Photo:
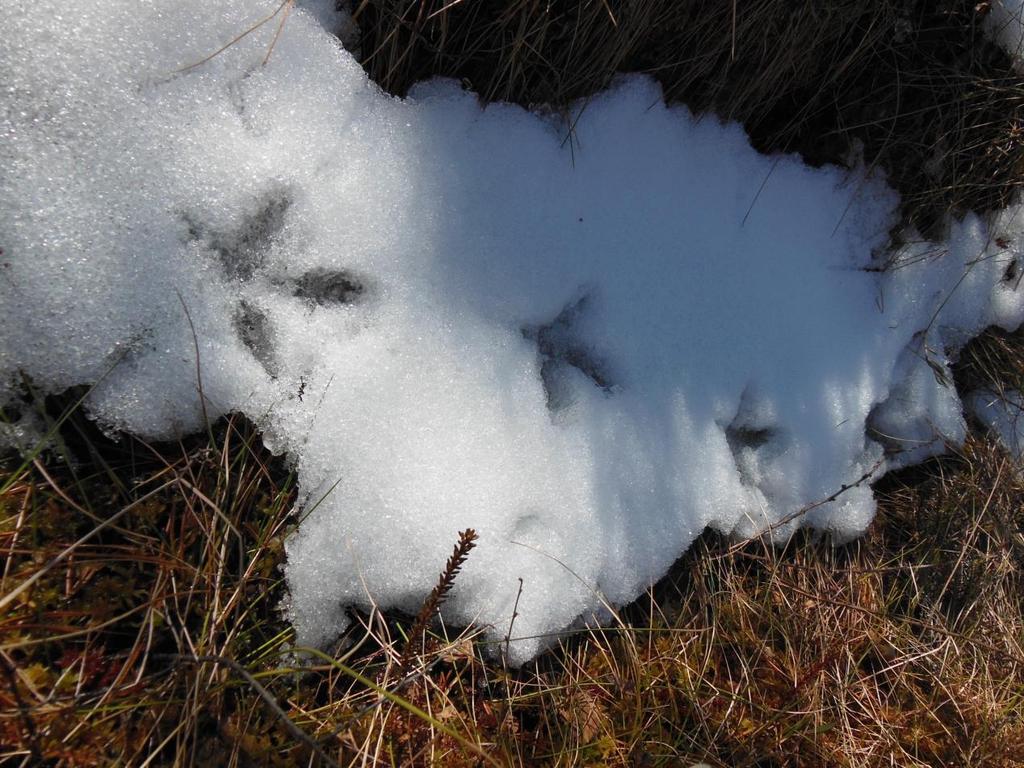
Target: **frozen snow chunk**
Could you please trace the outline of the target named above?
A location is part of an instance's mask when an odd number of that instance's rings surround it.
[[[44,420],[34,411],[26,407],[22,407],[11,401],[0,412],[0,455],[12,451],[16,451],[26,455],[36,450],[53,448],[52,441],[46,441],[47,428]]]
[[[966,433],[961,404],[953,384],[949,362],[942,348],[935,349],[924,342],[926,334],[921,333],[911,342],[898,358],[894,371],[894,384],[887,398],[875,406],[869,414],[867,424],[869,437],[884,446],[888,469],[894,469],[909,466],[946,451],[947,446],[961,444]]]
[[[987,390],[977,390],[966,397],[965,404],[970,413],[993,434],[1012,456],[1019,461],[1024,455],[1024,396],[1019,392],[1014,390],[998,393]]]
[[[296,0],[296,6],[315,18],[327,32],[337,36],[347,50],[357,53],[359,44],[360,33],[358,26],[341,0]]]

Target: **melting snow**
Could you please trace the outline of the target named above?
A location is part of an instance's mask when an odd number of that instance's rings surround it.
[[[1017,238],[1024,227],[1008,212],[989,229],[976,217],[953,223],[947,243],[914,242],[896,254],[885,252],[899,199],[880,179],[754,152],[740,127],[665,106],[655,83],[631,77],[582,106],[571,138],[560,121],[502,104],[486,106],[451,82],[428,82],[403,101],[382,94],[322,25],[337,23],[322,3],[293,12],[264,67],[276,19],[195,67],[277,5],[227,0],[32,0],[5,10],[5,45],[0,51],[0,303],[0,399],[14,397],[21,370],[46,392],[96,382],[87,410],[104,425],[155,439],[198,430],[204,419],[238,409],[259,423],[272,450],[288,453],[299,471],[301,524],[287,544],[288,611],[302,643],[324,643],[344,627],[347,604],[418,607],[463,527],[481,535],[446,609],[450,622],[476,621],[503,637],[523,578],[512,656],[522,662],[574,621],[633,598],[662,574],[706,526],[743,535],[756,533],[849,485],[855,486],[777,529],[781,538],[805,522],[847,539],[863,531],[875,512],[871,489],[858,480],[935,453],[963,437],[962,407],[949,382],[949,355],[987,324],[1015,327],[1022,321]]]
[[[967,396],[965,404],[972,414],[996,437],[1015,459],[1021,460],[1024,456],[1024,398],[1019,391],[1009,391],[998,393],[979,389]]]

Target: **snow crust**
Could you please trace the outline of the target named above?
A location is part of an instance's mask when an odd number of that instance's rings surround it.
[[[632,599],[663,573],[705,527],[747,536],[787,519],[773,534],[784,539],[800,524],[811,524],[842,540],[864,531],[876,508],[867,479],[940,451],[964,435],[962,407],[949,382],[950,355],[985,326],[1017,327],[1024,315],[1024,296],[1016,279],[1023,226],[1014,210],[986,225],[978,216],[952,223],[947,243],[914,241],[895,254],[886,251],[899,199],[880,179],[754,152],[740,127],[665,106],[654,82],[630,77],[578,109],[571,137],[559,120],[499,104],[485,107],[452,82],[429,82],[401,101],[380,92],[325,27],[342,27],[324,2],[297,7],[264,66],[276,19],[195,67],[277,5],[229,0],[35,0],[8,4],[0,60],[0,302],[0,402],[15,398],[22,371],[44,392],[90,382],[89,413],[109,428],[158,439],[188,433],[228,411],[242,411],[262,426],[269,447],[289,455],[299,471],[301,523],[287,543],[288,612],[302,645],[324,643],[345,627],[348,604],[417,608],[463,527],[481,535],[445,609],[446,620],[490,626],[493,640],[505,637],[522,577],[511,657],[520,663],[553,641],[552,633]]]

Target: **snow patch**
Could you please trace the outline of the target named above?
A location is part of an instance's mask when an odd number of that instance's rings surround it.
[[[571,623],[632,599],[661,575],[706,526],[748,536],[784,520],[775,537],[810,523],[842,539],[861,533],[875,512],[868,478],[939,451],[963,435],[962,410],[946,374],[955,349],[988,324],[1016,327],[1024,310],[1019,281],[1005,279],[1019,261],[1021,224],[1011,211],[989,229],[975,216],[953,224],[946,244],[918,242],[885,256],[898,199],[879,179],[756,153],[740,127],[665,106],[656,84],[634,76],[578,108],[571,140],[560,123],[508,105],[483,106],[451,81],[427,82],[402,101],[382,94],[329,32],[331,17],[296,7],[263,67],[278,22],[272,21],[195,67],[274,9],[275,3],[225,1],[41,0],[9,8],[0,63],[0,303],[0,402],[14,397],[22,371],[44,392],[95,382],[86,407],[105,426],[157,439],[197,430],[204,419],[239,409],[261,425],[272,450],[289,453],[299,472],[301,524],[287,543],[288,610],[302,644],[325,643],[345,627],[348,604],[418,608],[461,529],[472,526],[481,536],[445,609],[449,622],[476,621],[503,638],[523,578],[511,660],[525,661]],[[205,404],[198,398],[195,344]]]
[[[1008,52],[1019,70],[1022,66],[1022,54],[1024,54],[1024,0],[993,0],[988,4],[989,8],[985,21],[985,30],[994,41]]]

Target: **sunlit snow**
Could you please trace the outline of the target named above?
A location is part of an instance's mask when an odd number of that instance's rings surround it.
[[[897,254],[886,251],[899,200],[881,179],[754,152],[741,127],[664,105],[657,85],[635,76],[576,109],[572,135],[559,119],[500,104],[485,107],[453,82],[430,82],[401,101],[381,93],[326,29],[337,21],[321,6],[292,13],[264,66],[277,19],[206,60],[277,4],[220,0],[38,0],[8,4],[0,62],[0,303],[0,400],[14,397],[23,371],[44,392],[96,382],[86,408],[101,424],[152,438],[179,436],[229,411],[242,411],[260,425],[272,450],[287,453],[299,471],[301,524],[287,543],[288,612],[301,644],[327,642],[345,626],[346,605],[418,608],[462,528],[481,535],[445,611],[451,622],[477,621],[497,640],[506,634],[522,578],[512,660],[527,659],[573,622],[635,598],[707,527],[748,536],[784,519],[779,538],[806,522],[844,539],[862,532],[875,511],[868,480],[963,438],[962,405],[948,381],[949,355],[987,324],[1019,325],[1024,302],[1015,273],[1021,224],[1008,212],[990,229],[976,217],[952,224],[948,243],[912,242]]]

